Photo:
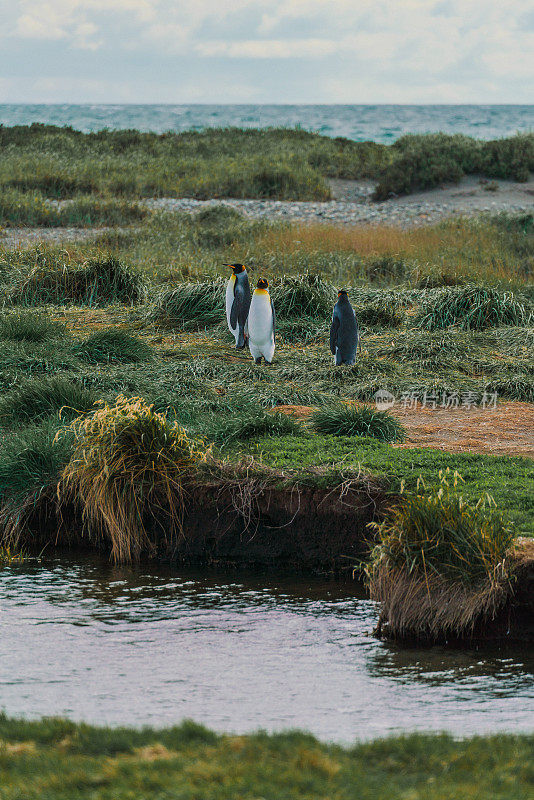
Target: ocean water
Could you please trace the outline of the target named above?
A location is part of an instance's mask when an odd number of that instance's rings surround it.
[[[340,136],[359,141],[372,140],[383,143],[391,143],[404,134],[434,132],[461,133],[483,139],[492,139],[511,135],[520,131],[534,131],[534,105],[88,105],[50,105],[0,104],[0,124],[12,126],[37,122],[68,126],[87,132],[103,129],[120,129],[131,128],[154,132],[197,130],[213,127],[235,126],[249,128],[278,126],[291,127],[297,126],[332,137]]]

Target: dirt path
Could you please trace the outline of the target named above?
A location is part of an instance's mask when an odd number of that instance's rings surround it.
[[[462,408],[451,410],[422,408],[420,404],[413,408],[405,409],[400,405],[395,406],[388,411],[400,420],[407,430],[407,442],[393,446],[405,448],[430,447],[451,452],[471,452],[494,455],[520,456],[534,458],[534,404],[511,401],[497,404],[496,409]],[[313,408],[305,406],[279,406],[277,410],[305,419],[312,413]]]

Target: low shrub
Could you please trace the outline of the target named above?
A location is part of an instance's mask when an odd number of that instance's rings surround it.
[[[61,414],[64,419],[77,415],[92,408],[98,397],[96,393],[85,388],[79,383],[62,376],[36,378],[25,381],[19,386],[0,397],[0,423],[4,425],[15,424],[26,424],[44,417]]]
[[[312,427],[319,433],[343,436],[359,436],[375,438],[382,441],[391,442],[403,441],[406,435],[404,428],[400,422],[386,411],[381,411],[365,405],[357,407],[352,405],[339,404],[326,407],[315,412],[311,418]]]
[[[90,363],[136,363],[149,360],[153,355],[152,349],[146,342],[119,329],[111,329],[100,331],[91,335],[75,348],[74,352],[76,356]]]
[[[436,134],[412,135],[400,137],[392,147],[392,160],[381,170],[373,199],[385,200],[392,196],[430,188],[446,183],[457,183],[465,174],[480,174],[488,177],[526,181],[534,167],[534,134],[519,134],[509,138],[491,141],[480,141],[461,134],[450,135],[440,133]]]
[[[422,304],[420,312],[415,321],[416,325],[426,330],[433,330],[456,325],[465,330],[481,330],[492,327],[528,325],[533,317],[532,310],[515,298],[513,293],[470,284],[463,287],[454,287],[438,290]]]

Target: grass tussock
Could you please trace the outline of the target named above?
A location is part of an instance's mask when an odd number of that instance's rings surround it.
[[[33,421],[47,417],[60,414],[63,419],[78,415],[91,409],[98,398],[96,392],[84,388],[79,382],[63,376],[53,376],[26,380],[17,387],[0,397],[0,424],[5,426],[29,424]]]
[[[510,577],[507,559],[515,538],[515,530],[495,508],[491,498],[481,498],[477,504],[468,504],[457,491],[459,476],[455,473],[451,487],[449,470],[440,474],[441,488],[435,493],[403,493],[384,522],[369,524],[375,531],[378,541],[371,554],[368,570],[371,597],[381,603],[381,625],[387,623],[387,635],[393,638],[408,638],[440,640],[470,636],[479,621],[492,619],[509,595]]]
[[[250,404],[240,408],[230,409],[224,416],[213,417],[212,422],[208,424],[205,435],[207,439],[222,447],[233,442],[249,440],[267,436],[276,437],[280,436],[297,435],[302,432],[302,426],[295,420],[286,414],[275,411],[268,412],[259,405]]]
[[[47,419],[38,425],[33,424],[20,431],[12,431],[0,444],[0,523],[2,531],[2,545],[19,551],[19,541],[24,538],[29,520],[38,518],[44,521],[48,516],[54,513],[56,489],[59,477],[71,455],[71,437],[67,434],[58,442],[55,438],[58,427],[58,420]]]
[[[157,413],[140,398],[127,398],[120,396],[113,406],[102,401],[101,407],[89,415],[81,416],[72,422],[69,430],[74,434],[73,456],[63,471],[58,491],[61,502],[74,502],[82,511],[84,523],[91,536],[105,539],[110,544],[112,557],[118,562],[137,560],[143,551],[151,553],[158,547],[147,529],[156,526],[165,541],[170,542],[182,531],[182,522],[187,491],[185,484],[208,452],[201,444],[190,439],[177,423],[170,423],[165,416]]]
[[[113,255],[101,255],[90,259],[81,266],[64,263],[57,263],[53,265],[42,263],[42,250],[36,252],[37,265],[27,274],[23,273],[8,295],[11,303],[26,306],[49,304],[62,305],[72,303],[81,305],[96,306],[114,303],[129,305],[140,301],[144,293],[144,281],[140,274]]]
[[[513,326],[528,326],[534,317],[533,310],[514,297],[513,293],[499,290],[494,288],[474,285],[469,285],[464,287],[443,289],[422,305],[417,321],[418,326],[429,331],[456,325],[464,330],[483,330],[490,327]]]
[[[101,331],[91,335],[75,348],[74,352],[77,357],[92,364],[135,363],[149,361],[153,356],[153,350],[147,343],[135,336],[131,335],[120,329],[110,329]]]
[[[380,305],[369,305],[362,308],[355,308],[355,312],[357,320],[359,326],[366,328],[399,328],[406,318],[403,312],[396,303],[384,303]]]
[[[20,312],[6,313],[0,317],[0,339],[12,341],[29,342],[43,342],[56,339],[65,334],[65,326],[58,322],[51,320],[47,315],[25,311]]]
[[[386,411],[380,411],[369,406],[365,405],[357,407],[352,405],[337,404],[317,410],[311,417],[312,428],[319,433],[340,436],[358,436],[369,437],[388,442],[402,442],[405,438],[406,433],[401,423]]]
[[[160,324],[175,327],[200,329],[218,324],[224,318],[226,281],[222,278],[214,281],[206,281],[195,283],[183,283],[170,290],[163,291],[156,299],[150,313],[150,318]]]
[[[337,296],[335,288],[329,283],[317,275],[309,273],[296,276],[285,276],[279,281],[274,282],[271,290],[271,294],[277,315],[283,318],[299,318],[303,317],[328,319],[332,312],[332,308]]]

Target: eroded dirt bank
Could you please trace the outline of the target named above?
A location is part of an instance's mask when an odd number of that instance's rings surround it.
[[[144,557],[190,566],[216,565],[231,567],[337,575],[350,574],[368,554],[373,541],[368,526],[394,499],[382,485],[353,481],[340,482],[330,489],[298,485],[280,487],[266,484],[254,478],[251,482],[237,481],[215,482],[189,487],[182,533],[170,541],[164,527],[153,526],[149,531],[153,547],[143,552]],[[534,539],[520,539],[512,561],[512,578],[506,600],[493,618],[481,620],[464,640],[476,642],[501,640],[534,641]],[[64,509],[60,516],[54,506],[54,494],[43,497],[28,520],[24,545],[33,549],[58,546],[96,548],[107,553],[111,550],[109,541],[82,532],[81,516],[74,508]],[[387,620],[379,634],[388,639]]]

